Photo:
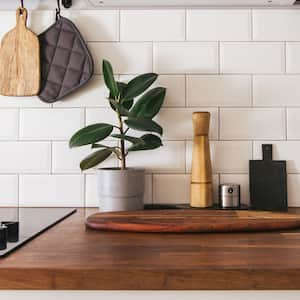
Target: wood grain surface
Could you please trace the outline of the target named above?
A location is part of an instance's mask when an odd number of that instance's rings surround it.
[[[26,27],[27,11],[25,8],[21,8],[16,11],[16,27],[7,33],[3,38],[1,42],[0,53],[0,94],[6,96],[30,96],[38,94],[40,85],[40,54],[39,41],[36,35]]]
[[[146,210],[131,212],[96,213],[88,217],[86,223],[87,227],[96,230],[139,232],[164,232],[175,233],[196,232],[200,233],[207,232],[238,232],[261,231],[267,231],[287,229],[294,229],[300,227],[300,216],[295,214],[287,213],[282,213],[250,211],[203,210],[182,209],[184,210]]]
[[[90,215],[94,211],[79,209],[78,212],[32,241],[7,257],[0,260],[0,289],[81,290],[229,290],[300,289],[300,230],[284,230],[280,232],[256,233],[174,234],[105,232],[90,230],[86,230],[84,224],[86,216]],[[290,211],[300,215],[300,209],[294,209]]]

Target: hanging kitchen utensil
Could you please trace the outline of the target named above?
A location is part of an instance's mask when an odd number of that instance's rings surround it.
[[[6,96],[30,96],[38,94],[40,86],[40,54],[39,41],[36,35],[32,31],[27,28],[26,23],[28,13],[22,2],[21,7],[16,12],[16,27],[7,33],[2,40],[0,50],[0,94]]]
[[[58,0],[58,7],[56,11],[56,22],[42,34],[39,37],[41,48],[41,88],[39,97],[43,102],[52,103],[62,99],[82,86],[90,80],[93,74],[93,59],[80,33],[74,24],[69,20],[60,15],[60,5]]]
[[[250,160],[250,203],[252,209],[261,210],[282,211],[286,211],[288,207],[287,198],[287,184],[286,161],[278,161],[272,160],[272,144],[262,144],[263,160]]]

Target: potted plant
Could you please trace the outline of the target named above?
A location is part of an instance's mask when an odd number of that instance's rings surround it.
[[[98,191],[101,211],[113,211],[132,210],[143,209],[143,204],[144,185],[145,171],[142,169],[132,169],[127,167],[126,159],[128,154],[135,151],[153,150],[162,146],[162,142],[160,137],[163,133],[162,127],[156,122],[153,119],[159,112],[164,101],[166,90],[164,87],[149,88],[159,76],[154,73],[148,73],[137,76],[127,83],[121,82],[115,80],[113,70],[111,65],[108,61],[104,60],[102,65],[103,69],[104,82],[109,91],[108,101],[112,109],[115,111],[117,124],[97,123],[83,128],[76,132],[70,139],[69,144],[71,148],[90,145],[94,152],[81,161],[80,165],[81,171],[95,167],[112,155],[115,155],[120,162],[120,168],[106,168],[98,169]],[[119,140],[118,146],[107,146],[102,141],[108,137]],[[147,132],[140,136],[130,135],[130,130]],[[135,101],[136,96],[140,98]]]

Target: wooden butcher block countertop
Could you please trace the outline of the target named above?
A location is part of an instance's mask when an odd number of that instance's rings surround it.
[[[300,230],[263,233],[184,234],[170,234],[101,232],[85,229],[84,222],[86,216],[93,212],[79,209],[78,212],[44,233],[15,252],[0,260],[0,289],[23,289],[64,290],[68,289],[83,290],[204,290],[290,289],[300,289]],[[300,209],[291,209],[292,212],[300,213]]]

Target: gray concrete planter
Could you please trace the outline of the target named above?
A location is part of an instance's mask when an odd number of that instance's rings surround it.
[[[116,168],[105,168],[98,170],[97,184],[98,184],[99,207],[101,211],[123,211],[138,210],[143,209],[144,205],[143,200],[144,195],[145,175],[145,171],[141,169],[129,169],[123,170]]]

